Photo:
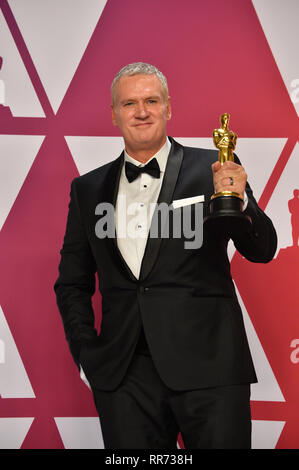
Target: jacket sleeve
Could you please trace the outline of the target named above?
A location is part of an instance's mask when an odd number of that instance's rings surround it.
[[[54,286],[57,300],[57,304],[61,315],[66,336],[73,358],[79,368],[79,355],[82,344],[92,343],[98,335],[94,327],[94,314],[92,306],[92,297],[95,291],[95,278],[96,266],[82,221],[77,196],[76,179],[72,181],[69,208],[66,230],[61,251],[61,258],[59,266],[59,276]]]
[[[270,219],[259,207],[255,199],[251,188],[248,182],[247,182],[245,191],[248,197],[248,203],[244,212],[249,215],[252,221],[252,226],[250,232],[246,232],[233,237],[233,241],[236,248],[240,253],[243,256],[251,262],[266,263],[272,260],[275,254],[277,247],[277,238],[276,231]],[[237,156],[235,156],[235,162],[241,164]]]

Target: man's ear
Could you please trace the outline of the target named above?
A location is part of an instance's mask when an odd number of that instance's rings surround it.
[[[116,115],[114,108],[114,106],[115,105],[111,104],[112,117],[112,121],[114,126],[118,126]]]

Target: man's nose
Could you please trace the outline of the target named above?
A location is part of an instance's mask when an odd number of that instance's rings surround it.
[[[143,119],[147,117],[148,115],[148,111],[147,107],[145,103],[138,103],[138,105],[136,109],[136,114],[134,115],[138,118],[142,118]]]

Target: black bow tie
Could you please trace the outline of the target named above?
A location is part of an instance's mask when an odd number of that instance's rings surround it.
[[[159,165],[156,159],[157,158],[153,158],[147,165],[143,166],[137,166],[133,164],[130,162],[126,162],[125,165],[125,170],[126,176],[129,182],[130,183],[136,179],[141,173],[146,173],[154,177],[155,178],[160,178],[160,170]]]

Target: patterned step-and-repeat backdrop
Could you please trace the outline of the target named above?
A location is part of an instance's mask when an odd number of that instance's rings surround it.
[[[111,122],[110,105],[110,84],[115,73],[125,64],[137,61],[153,62],[168,77],[173,113],[167,132],[185,145],[212,147],[211,131],[218,126],[220,113],[231,113],[230,127],[239,135],[236,152],[242,161],[259,204],[272,219],[277,229],[279,242],[275,259],[268,265],[250,264],[229,247],[233,274],[260,383],[252,385],[253,448],[299,448],[299,312],[298,289],[299,160],[298,131],[299,96],[298,35],[299,2],[295,0],[186,0],[48,0],[0,0],[0,368],[0,448],[47,449],[103,448],[99,423],[90,391],[81,380],[68,350],[53,290],[66,220],[70,183],[73,178],[117,157],[122,149],[122,139]],[[95,309],[99,311],[99,298],[95,297]]]

